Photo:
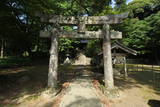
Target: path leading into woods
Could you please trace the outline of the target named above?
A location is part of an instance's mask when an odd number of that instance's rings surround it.
[[[94,107],[102,107],[102,104],[98,96],[98,93],[97,93],[95,88],[93,86],[91,80],[87,79],[88,80],[84,79],[77,79],[75,82],[71,83],[69,88],[70,88],[69,90],[63,98],[60,104],[60,107],[91,107],[89,106]]]
[[[91,81],[90,77],[84,77],[87,75],[82,76],[75,78],[73,82],[71,83],[70,84],[69,89],[68,87],[68,91],[64,96],[61,101],[60,106],[61,107],[91,107],[89,106],[94,107],[103,107],[103,105],[100,100],[99,97],[100,97],[97,92],[97,91],[94,86],[93,87],[92,80]]]

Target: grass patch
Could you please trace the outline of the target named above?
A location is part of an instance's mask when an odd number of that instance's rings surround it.
[[[152,65],[140,64],[127,64],[127,67],[128,71],[160,71],[160,66],[156,65]],[[119,69],[124,69],[124,65],[122,64],[116,64],[115,67]]]
[[[149,99],[153,99],[154,97],[154,96],[153,92],[154,94],[153,90],[152,90],[148,88],[141,88],[141,92],[140,93],[143,97],[143,98],[148,100]]]
[[[29,96],[26,98],[24,99],[27,101],[35,100],[38,99],[39,95],[33,95]]]
[[[0,107],[17,107],[17,105],[15,104],[6,104],[5,106],[2,104],[0,104]]]
[[[28,65],[31,63],[31,59],[27,57],[8,57],[6,58],[0,59],[0,68],[6,68],[13,67],[17,67],[21,66]]]

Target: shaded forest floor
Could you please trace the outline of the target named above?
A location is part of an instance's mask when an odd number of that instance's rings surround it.
[[[53,101],[54,95],[53,93],[53,96],[49,96],[48,91],[47,86],[47,82],[48,64],[43,61],[42,62],[36,63],[31,66],[19,67],[18,68],[0,69],[0,107],[12,107],[17,106],[22,104],[26,104],[30,103],[30,105],[46,101],[47,102]],[[133,71],[129,72],[129,78],[125,80],[121,77],[116,77],[115,80],[115,84],[117,88],[118,86],[120,96],[119,98],[115,98],[110,100],[111,107],[158,107],[153,105],[151,106],[148,105],[148,101],[152,99],[156,100],[160,100],[160,91],[159,84],[155,84],[155,81],[153,77],[153,72],[145,71]],[[60,65],[59,70],[59,71],[63,79],[60,80],[59,87],[63,86],[64,83],[68,82],[72,82],[75,76],[74,75],[78,76],[82,73],[78,71],[76,67],[76,74],[72,75],[69,71],[73,71],[75,70],[75,66],[69,66],[65,67]],[[103,79],[103,74],[97,73],[93,73],[99,76],[100,74],[99,79]],[[88,67],[88,71],[90,71],[90,67]],[[45,105],[45,107],[49,107],[51,106]]]

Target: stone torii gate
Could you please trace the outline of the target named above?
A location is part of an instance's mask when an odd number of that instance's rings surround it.
[[[128,17],[128,13],[124,13],[117,15],[97,16],[79,16],[81,17],[68,16],[48,15],[43,15],[45,14],[37,15],[41,17],[41,21],[44,22],[51,23],[57,26],[50,31],[40,31],[40,37],[51,37],[51,41],[50,58],[49,65],[48,82],[48,86],[51,87],[55,87],[57,84],[57,80],[58,60],[58,37],[78,38],[102,38],[103,40],[103,50],[104,70],[104,75],[105,85],[107,89],[112,89],[114,88],[113,71],[112,67],[111,48],[111,39],[121,39],[122,37],[122,33],[120,32],[114,31],[110,31],[110,27],[109,26],[110,24],[114,24],[121,23],[123,19]],[[60,29],[60,26],[64,26],[65,25],[78,26],[78,28],[77,32],[75,31],[65,31]],[[103,26],[102,30],[94,31],[87,31],[86,29],[86,25],[98,25]]]

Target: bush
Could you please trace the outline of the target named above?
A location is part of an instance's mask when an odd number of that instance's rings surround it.
[[[102,52],[102,40],[98,39],[93,39],[95,40],[89,40],[86,48],[86,54],[85,52],[86,56],[87,56],[92,58],[91,63],[92,65],[96,66],[100,66],[102,57],[98,54]]]

